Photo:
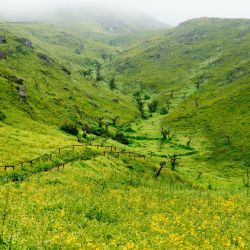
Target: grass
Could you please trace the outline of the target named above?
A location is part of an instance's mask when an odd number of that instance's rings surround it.
[[[87,35],[79,30],[79,22],[74,28],[63,25],[53,25],[37,23],[0,23],[0,31],[7,39],[7,44],[0,44],[0,51],[7,53],[7,59],[0,60],[0,165],[11,165],[53,152],[59,148],[78,143],[77,138],[60,130],[61,125],[72,124],[79,129],[79,138],[85,143],[111,145],[123,150],[146,154],[146,159],[129,158],[122,155],[118,158],[111,154],[103,155],[103,150],[85,151],[78,149],[73,152],[66,150],[54,156],[52,161],[45,160],[36,162],[32,166],[26,165],[24,170],[19,169],[0,172],[0,249],[249,249],[249,180],[247,176],[249,152],[249,53],[249,20],[208,19],[204,18],[186,22],[171,30],[137,33],[128,35],[107,33],[93,23]],[[145,109],[145,117],[141,119],[131,93],[141,90]],[[84,128],[89,127],[93,130],[103,130],[108,123],[107,131],[100,136],[89,133],[85,139],[82,135]],[[127,146],[111,139],[118,132],[122,132],[129,142]],[[171,140],[162,140],[161,127],[169,128],[174,135]],[[176,170],[172,171],[168,155],[178,154]],[[146,105],[155,100],[159,103],[155,113],[150,113]],[[33,48],[26,47],[16,37],[24,37],[32,41]],[[24,87],[27,94],[27,101],[20,102],[20,85]],[[156,180],[155,175],[162,161],[166,161],[166,166]],[[64,170],[56,171],[52,168],[61,162],[68,162]],[[117,90],[109,90],[109,82],[115,76]],[[164,106],[169,113],[161,116],[160,111]],[[39,58],[39,53],[46,55],[46,61]],[[118,115],[118,124],[110,125]],[[69,70],[71,74],[66,74],[62,68]]]
[[[43,248],[54,249],[162,249],[168,248],[193,249],[228,249],[232,248],[245,249],[249,247],[249,241],[247,221],[249,198],[244,191],[238,192],[223,192],[194,190],[186,188],[184,183],[179,183],[164,175],[156,182],[145,165],[144,172],[126,169],[121,159],[99,157],[92,161],[83,162],[79,161],[59,172],[42,173],[34,176],[24,183],[8,184],[1,188],[1,199],[0,208],[3,212],[8,192],[9,196],[7,215],[3,226],[3,233],[2,238],[7,245],[11,244],[13,249]],[[141,163],[133,161],[129,164],[137,165]]]

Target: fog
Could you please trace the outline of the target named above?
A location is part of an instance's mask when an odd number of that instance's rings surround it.
[[[90,6],[97,6],[101,8],[105,7],[114,11],[121,10],[131,13],[143,12],[151,15],[157,19],[169,24],[175,25],[188,19],[206,16],[211,17],[238,18],[250,18],[250,0],[125,0],[50,0],[0,0],[0,16],[8,19],[35,18],[62,8],[76,8]]]

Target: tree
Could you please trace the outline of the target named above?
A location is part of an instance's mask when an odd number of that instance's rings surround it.
[[[156,178],[158,178],[163,168],[166,167],[166,161],[162,161],[161,163],[160,161],[160,167],[158,171],[156,172],[155,177]]]
[[[195,84],[196,88],[199,89],[200,87],[200,82],[198,80]]]
[[[98,82],[103,80],[103,77],[101,75],[101,71],[100,73],[101,69],[101,64],[98,62],[96,62],[96,81],[98,81]]]
[[[176,160],[181,158],[178,158],[176,153],[172,154],[174,155],[168,155],[168,157],[170,160],[171,170],[174,171],[175,171],[175,170],[177,163],[176,161],[178,161]]]
[[[156,112],[158,106],[158,102],[159,101],[155,100],[154,101],[148,104],[149,112],[152,113]]]
[[[115,126],[116,126],[118,121],[120,118],[120,116],[116,116],[111,118],[112,122],[112,125]]]
[[[88,134],[90,134],[92,131],[89,125],[90,124],[85,123],[84,125],[83,123],[82,131],[83,129],[84,135],[82,135],[86,138]]]
[[[187,142],[187,148],[190,148],[190,146],[192,138],[190,136]]]
[[[199,107],[199,98],[197,96],[195,99],[195,103],[196,107]]]
[[[173,98],[174,90],[171,90],[170,95],[171,100]]]
[[[123,144],[128,145],[129,143],[128,139],[126,137],[122,132],[118,131],[114,137],[112,138],[115,140]]]
[[[161,128],[162,140],[164,141],[168,139],[170,142],[176,134],[176,130],[172,131],[173,130],[169,127],[166,128],[162,127]]]
[[[78,129],[76,125],[75,124],[65,123],[64,125],[60,126],[60,130],[67,132],[69,134],[77,136],[78,134]]]
[[[103,126],[103,121],[104,117],[99,117],[98,116],[97,121],[99,128],[102,128]]]
[[[164,107],[163,106],[160,110],[160,115],[165,115],[169,113],[167,109]]]
[[[166,102],[168,110],[170,109],[170,107],[171,103],[169,99],[166,99]]]
[[[116,88],[115,78],[112,78],[109,83],[109,86],[111,90],[117,89]]]
[[[142,118],[146,117],[145,116],[144,109],[144,105],[145,103],[142,97],[141,98],[141,93],[137,91],[137,93],[136,91],[133,95],[135,103],[136,101],[137,107],[140,113]]]

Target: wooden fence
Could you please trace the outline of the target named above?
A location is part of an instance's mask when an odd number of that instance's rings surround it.
[[[101,153],[105,156],[109,153],[111,153],[117,157],[120,157],[120,155],[126,156],[131,158],[132,157],[142,158],[145,159],[146,157],[145,155],[136,153],[134,152],[123,150],[119,150],[117,147],[113,146],[96,145],[88,144],[80,144],[76,145],[72,145],[60,148],[54,153],[45,154],[39,157],[35,158],[31,160],[20,162],[16,164],[12,165],[6,165],[0,166],[0,170],[1,168],[5,170],[10,169],[14,170],[20,166],[23,171],[25,163],[26,164],[30,164],[28,165],[33,166],[33,163],[37,161],[41,161],[42,160],[43,162],[48,161],[52,161],[53,157],[57,154],[61,154],[63,150],[69,149],[74,150],[80,147],[84,147],[85,149],[90,148],[96,148],[97,150],[101,149],[105,150]],[[61,163],[55,166],[58,170],[62,167],[64,168],[64,167],[66,163]],[[93,156],[96,157],[96,155]]]

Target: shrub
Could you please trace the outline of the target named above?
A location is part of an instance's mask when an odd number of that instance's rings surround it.
[[[2,121],[6,118],[5,114],[0,111],[0,121]]]
[[[165,115],[169,113],[167,109],[164,107],[163,106],[160,110],[160,114],[163,115]]]
[[[112,78],[109,83],[109,86],[111,90],[112,90],[116,89],[116,85],[115,78]]]
[[[158,102],[159,101],[155,100],[154,101],[148,104],[149,112],[152,113],[156,112],[158,106]]]
[[[117,132],[115,136],[114,135],[113,139],[123,144],[128,145],[129,143],[129,142],[125,135],[121,132]]]
[[[131,124],[126,124],[124,128],[123,127],[124,132],[134,132],[136,131],[132,128]]]
[[[63,125],[59,128],[63,131],[67,132],[68,134],[75,135],[75,137],[78,133],[78,128],[73,124],[65,124]]]

